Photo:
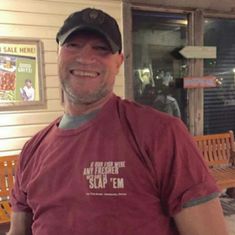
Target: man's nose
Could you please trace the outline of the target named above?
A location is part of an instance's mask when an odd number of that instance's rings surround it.
[[[83,64],[90,64],[94,62],[95,60],[95,56],[93,48],[89,45],[84,45],[78,52],[76,56],[76,61]]]

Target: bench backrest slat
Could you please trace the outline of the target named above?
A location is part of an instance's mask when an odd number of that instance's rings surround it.
[[[18,157],[19,156],[15,155],[14,156],[0,157],[0,195],[1,199],[5,199],[9,197],[11,189],[12,189],[14,183],[14,179],[15,175],[16,167]]]
[[[215,134],[205,135],[194,136],[194,139],[202,154],[205,160],[209,167],[215,167],[219,165],[226,165],[230,164],[232,151],[235,152],[234,140],[233,131],[229,131],[229,132],[219,134]]]

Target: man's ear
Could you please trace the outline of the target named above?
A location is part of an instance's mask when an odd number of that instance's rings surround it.
[[[59,54],[60,48],[61,48],[59,44],[57,44],[57,56]]]
[[[124,56],[123,53],[119,53],[121,54],[117,54],[117,69],[119,69],[122,64],[124,60]]]

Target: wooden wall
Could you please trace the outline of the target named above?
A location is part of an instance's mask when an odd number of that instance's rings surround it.
[[[60,103],[60,91],[57,73],[57,66],[56,62],[57,52],[57,45],[55,42],[55,36],[60,26],[66,17],[71,13],[86,7],[96,7],[104,10],[116,18],[122,32],[122,6],[120,1],[100,0],[24,0],[0,0],[0,37],[12,37],[30,39],[34,38],[41,40],[43,44],[44,72],[45,76],[39,79],[44,79],[46,98],[46,108],[37,110],[4,111],[0,109],[0,156],[9,155],[19,153],[24,143],[39,130],[46,126],[50,122],[63,113],[63,109]],[[124,85],[123,66],[115,83],[115,93],[124,97]]]

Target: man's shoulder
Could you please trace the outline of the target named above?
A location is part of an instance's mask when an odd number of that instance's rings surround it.
[[[32,140],[44,135],[47,133],[48,133],[49,130],[56,125],[57,125],[59,119],[60,121],[61,117],[59,117],[57,118],[51,122],[45,127],[40,130],[31,138]]]
[[[167,100],[171,102],[173,102],[177,100],[175,98],[171,96],[167,96]]]
[[[42,141],[46,136],[50,130],[54,127],[60,118],[57,118],[48,125],[39,131],[26,142],[22,150],[21,155],[30,155],[35,151]]]
[[[123,99],[119,97],[119,106],[121,111],[125,113],[125,115],[132,117],[135,119],[154,119],[162,122],[166,122],[173,121],[175,118],[165,113],[161,112],[156,109],[155,109],[152,107],[138,103],[132,100],[127,99]]]
[[[171,144],[180,142],[182,143],[190,135],[187,128],[180,118],[172,116],[168,114],[154,109],[150,107],[139,104],[132,101],[120,99],[119,104],[119,113],[120,121],[124,123],[127,130],[132,134],[133,134],[140,144],[142,146],[151,146],[154,142],[167,148],[168,144],[172,145]]]
[[[125,99],[119,98],[117,108],[118,106],[118,112],[120,117],[127,122],[134,128],[143,131],[151,132],[152,131],[156,132],[161,132],[169,130],[170,131],[174,129],[181,129],[183,124],[181,120],[179,118],[175,117],[163,112],[161,112],[149,106],[146,106],[127,99]]]
[[[133,100],[125,98],[122,98],[117,96],[118,105],[124,109],[125,110],[130,110],[131,112],[135,111],[136,112],[142,112],[144,110],[149,110],[151,112],[155,113],[156,110],[155,110],[149,106],[141,104]]]

